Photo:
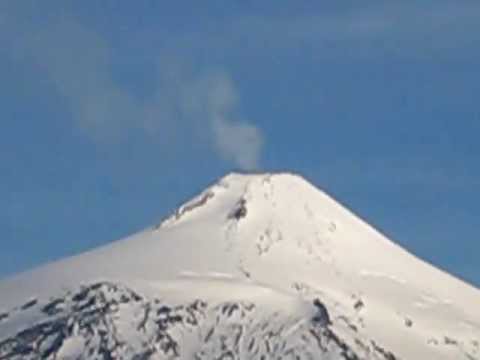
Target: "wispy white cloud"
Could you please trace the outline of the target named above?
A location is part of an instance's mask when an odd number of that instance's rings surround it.
[[[66,102],[76,123],[88,134],[100,142],[115,142],[129,136],[132,131],[139,131],[168,149],[172,144],[184,141],[195,141],[214,150],[223,158],[239,167],[251,169],[259,167],[265,138],[259,128],[241,116],[239,96],[232,75],[219,67],[196,69],[188,64],[178,65],[178,59],[164,60],[164,54],[194,52],[198,49],[214,49],[213,53],[235,53],[247,51],[259,56],[263,53],[270,59],[276,50],[290,51],[300,46],[307,46],[327,57],[330,52],[325,50],[325,44],[363,50],[351,53],[357,55],[369,53],[367,44],[410,54],[417,54],[429,49],[449,49],[448,54],[457,54],[450,49],[479,41],[479,29],[480,5],[469,1],[455,2],[441,1],[423,5],[417,2],[387,3],[371,6],[351,6],[349,10],[289,15],[236,16],[221,24],[222,31],[200,32],[193,28],[162,38],[162,48],[150,52],[158,52],[159,63],[152,97],[142,97],[131,87],[121,86],[111,74],[117,55],[112,53],[108,40],[61,13],[37,24],[29,23],[23,7],[17,4],[12,16],[8,14],[9,6],[0,5],[0,24],[2,30],[0,41],[7,40],[8,26],[14,39],[9,41],[19,56],[31,58],[48,76],[55,85],[60,99]],[[238,47],[242,43],[249,47]]]
[[[14,50],[18,56],[31,59],[39,68],[44,70],[57,89],[59,98],[66,102],[76,123],[89,135],[99,142],[115,143],[127,139],[132,131],[139,131],[151,140],[163,145],[166,152],[174,142],[181,146],[183,142],[192,141],[201,142],[204,147],[209,147],[225,160],[242,169],[254,169],[259,168],[263,142],[263,136],[259,128],[239,116],[238,101],[239,94],[231,77],[222,69],[201,69],[195,72],[193,67],[169,56],[167,61],[163,58],[160,50],[157,55],[158,60],[157,74],[152,74],[156,79],[153,96],[142,98],[130,87],[120,86],[112,76],[112,66],[116,60],[107,41],[96,33],[87,29],[71,19],[51,22],[30,34],[25,35],[15,43]]]
[[[231,161],[241,168],[251,170],[259,167],[262,147],[264,139],[259,129],[251,123],[240,117],[236,111],[238,106],[238,93],[230,76],[225,72],[213,72],[196,79],[188,80],[183,84],[189,96],[185,99],[184,105],[185,109],[190,112],[191,117],[202,116],[208,120],[213,134],[216,148],[226,160]]]
[[[18,50],[23,52],[33,60],[39,68],[43,69],[55,86],[59,95],[68,105],[74,118],[80,126],[97,140],[102,141],[116,141],[122,136],[124,131],[132,126],[142,111],[141,106],[129,92],[116,84],[111,75],[110,65],[114,60],[111,55],[108,44],[99,36],[74,22],[66,21],[59,21],[39,30],[20,44],[22,48]]]

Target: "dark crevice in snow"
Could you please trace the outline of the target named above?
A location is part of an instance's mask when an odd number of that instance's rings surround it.
[[[62,306],[64,303],[64,299],[59,298],[61,299],[55,299],[51,301],[42,308],[41,311],[47,315],[51,316],[56,314],[62,311]]]
[[[9,317],[9,314],[7,313],[0,313],[0,323],[5,320]]]
[[[359,311],[363,309],[365,305],[363,301],[360,299],[356,301],[354,305],[354,309],[357,311]]]
[[[388,351],[382,347],[375,343],[377,342],[373,341],[370,343],[372,343],[373,349],[383,355],[384,359],[387,360],[399,360],[399,358],[397,357],[392,353]]]
[[[36,299],[32,299],[30,300],[26,303],[21,306],[21,310],[26,310],[35,306],[38,302],[38,300]]]
[[[234,208],[233,209],[228,215],[228,219],[233,219],[238,221],[241,219],[246,217],[248,211],[246,206],[247,202],[246,199],[242,198],[236,203]]]
[[[330,316],[326,307],[317,297],[315,300],[314,298],[313,305],[315,306],[316,310],[316,315],[312,318],[313,322],[320,325],[325,327],[331,325],[332,323],[330,317]]]

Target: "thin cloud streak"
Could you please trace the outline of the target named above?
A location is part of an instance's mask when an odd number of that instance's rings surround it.
[[[72,20],[53,21],[15,42],[13,54],[28,59],[46,73],[58,91],[59,100],[66,102],[72,117],[81,128],[97,142],[111,144],[127,141],[132,131],[142,134],[146,138],[161,145],[164,151],[169,151],[172,143],[180,144],[190,141],[198,142],[216,152],[219,157],[244,170],[251,170],[259,168],[264,139],[260,129],[242,118],[238,112],[238,92],[232,79],[228,73],[220,69],[194,71],[192,65],[184,64],[170,56],[165,60],[159,50],[158,55],[159,63],[153,96],[139,98],[134,89],[120,86],[112,76],[112,65],[116,61],[109,45],[103,38]]]

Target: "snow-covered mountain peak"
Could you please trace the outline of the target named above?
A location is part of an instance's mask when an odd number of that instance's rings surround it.
[[[252,267],[268,265],[269,258],[279,263],[288,259],[285,265],[298,270],[306,264],[320,263],[340,273],[349,272],[356,273],[360,269],[367,271],[386,271],[393,266],[396,257],[401,264],[406,253],[393,243],[333,199],[300,176],[288,173],[270,174],[243,174],[233,173],[226,176],[189,201],[178,208],[175,213],[156,227],[156,231],[180,231],[184,228],[191,228],[195,223],[204,226],[208,223],[213,225],[217,234],[211,240],[220,242],[212,248],[224,248],[225,252],[245,262],[249,261]],[[383,257],[376,255],[395,252],[396,256],[385,261]]]
[[[480,359],[480,291],[418,259],[387,238],[333,199],[300,176],[288,173],[270,174],[245,174],[233,173],[226,176],[180,207],[170,216],[154,227],[96,250],[57,262],[0,283],[0,336],[20,330],[26,318],[36,321],[46,315],[33,310],[44,300],[43,308],[56,299],[65,306],[58,324],[54,318],[46,328],[47,333],[52,327],[70,331],[69,321],[81,321],[77,326],[83,329],[79,312],[91,313],[91,307],[126,308],[135,313],[139,309],[149,309],[147,315],[126,316],[138,322],[142,333],[146,323],[158,324],[159,318],[148,316],[153,308],[159,317],[165,307],[178,309],[171,323],[161,330],[168,342],[148,334],[149,354],[157,354],[160,358],[211,358],[225,346],[192,342],[189,336],[198,330],[203,339],[213,339],[216,327],[222,328],[220,338],[236,333],[229,326],[239,326],[242,334],[234,336],[235,350],[222,350],[226,358],[252,359],[267,354],[265,358],[310,358],[318,352],[330,354],[328,359]],[[264,337],[266,329],[285,337],[292,336],[292,351],[270,342],[263,351],[255,345],[258,336]],[[116,332],[119,325],[113,325],[118,314],[95,314],[95,321],[108,322]],[[89,289],[93,300],[76,302],[79,286]],[[218,323],[219,317],[239,309],[245,317]],[[102,341],[93,338],[90,330],[86,328],[80,331],[82,342]],[[182,341],[188,343],[188,354],[196,348],[195,357],[189,357],[176,348]],[[247,345],[238,342],[245,332],[254,337]],[[196,318],[194,322],[182,323],[185,311]],[[190,308],[198,301],[204,305],[199,310]],[[44,342],[42,327],[36,342]],[[300,345],[306,339],[320,345]],[[92,348],[105,350],[109,346],[102,344]],[[167,346],[167,350],[160,351],[154,346]],[[139,351],[136,346],[127,351]],[[214,349],[203,350],[208,345]]]
[[[181,224],[182,220],[194,218],[203,214],[210,216],[214,210],[216,215],[222,216],[222,210],[227,212],[227,218],[231,215],[229,210],[234,210],[239,202],[250,208],[256,214],[261,214],[263,218],[268,217],[274,212],[278,214],[283,211],[285,216],[289,216],[292,209],[299,206],[308,207],[308,203],[317,208],[323,208],[330,210],[342,208],[336,202],[323,192],[315,187],[301,176],[290,173],[256,173],[252,174],[230,173],[209,187],[200,194],[178,208],[173,215],[166,220],[163,225],[171,226]]]

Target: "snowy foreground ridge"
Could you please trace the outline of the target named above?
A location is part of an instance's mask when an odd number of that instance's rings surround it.
[[[171,216],[154,227],[115,243],[0,282],[0,359],[247,359],[288,359],[469,360],[480,359],[480,291],[418,259],[395,244],[301,177],[289,174],[244,175],[230,174],[181,207]]]

